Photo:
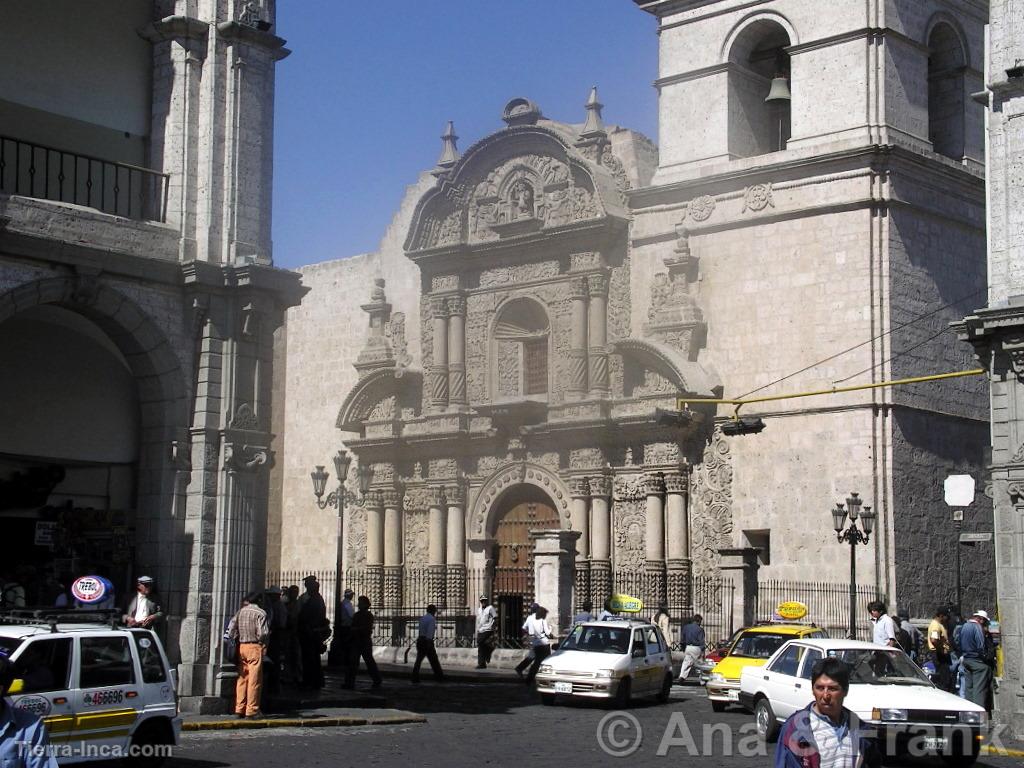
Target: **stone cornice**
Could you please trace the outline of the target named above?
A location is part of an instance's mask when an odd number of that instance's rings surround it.
[[[152,43],[174,40],[190,39],[205,42],[209,33],[210,23],[196,18],[184,16],[169,16],[138,29],[137,34],[144,39]]]
[[[238,21],[229,21],[216,24],[219,37],[229,44],[241,43],[264,49],[270,55],[273,60],[280,60],[286,57],[292,52],[288,49],[284,48],[285,40],[269,32],[260,30]]]
[[[180,265],[180,274],[182,283],[190,287],[198,287],[214,291],[246,288],[273,294],[282,307],[297,306],[303,297],[311,289],[301,284],[301,275],[295,272],[274,267],[254,264],[232,265],[217,264],[203,261],[191,261]]]

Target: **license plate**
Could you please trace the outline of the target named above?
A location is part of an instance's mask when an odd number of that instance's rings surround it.
[[[563,693],[572,694],[572,683],[566,682],[554,682],[554,689],[555,693]]]
[[[729,690],[727,693],[727,698],[731,701],[738,701],[739,691],[735,690]]]
[[[923,746],[926,751],[933,752],[940,752],[945,750],[947,746],[947,739],[940,737],[929,737],[923,739]]]

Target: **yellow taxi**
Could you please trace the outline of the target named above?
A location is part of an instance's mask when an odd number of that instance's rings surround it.
[[[810,624],[781,623],[771,622],[740,629],[723,658],[713,667],[706,685],[707,695],[715,712],[722,712],[731,704],[739,704],[740,679],[743,668],[764,666],[772,655],[786,642],[793,639],[827,638],[827,634],[823,629]]]

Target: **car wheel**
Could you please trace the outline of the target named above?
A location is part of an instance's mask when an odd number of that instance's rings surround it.
[[[673,685],[673,677],[671,673],[665,676],[661,689],[656,699],[661,703],[666,703],[670,700],[671,692]]]
[[[770,704],[766,698],[761,698],[756,702],[754,712],[757,731],[760,736],[767,742],[773,742],[777,739],[779,727]]]
[[[615,701],[616,705],[620,707],[628,707],[631,700],[631,691],[632,683],[631,678],[626,677],[621,680],[616,694]]]
[[[542,705],[549,706],[553,706],[555,703],[555,694],[540,694],[540,698]]]
[[[141,752],[124,760],[124,765],[133,768],[159,768],[165,761],[170,752],[152,748],[173,745],[173,732],[168,722],[160,721],[150,721],[141,725],[132,737],[131,745]]]
[[[710,703],[714,712],[719,713],[724,712],[728,705],[724,702],[712,700]]]

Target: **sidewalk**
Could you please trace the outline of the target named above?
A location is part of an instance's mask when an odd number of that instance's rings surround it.
[[[304,709],[282,714],[269,714],[259,719],[240,719],[232,715],[188,715],[183,719],[182,731],[244,730],[253,729],[297,727],[309,728],[316,727],[345,727],[371,725],[390,725],[428,722],[426,717],[416,713],[393,709],[377,709],[369,710],[352,707],[329,707],[316,709]]]

